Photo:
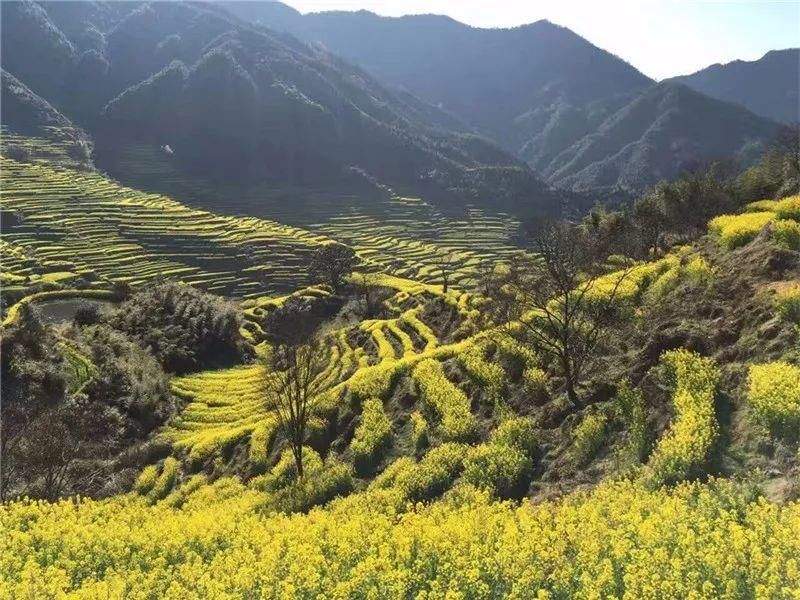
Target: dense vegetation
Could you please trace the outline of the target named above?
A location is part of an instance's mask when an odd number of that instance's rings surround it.
[[[101,166],[123,179],[131,175],[126,156],[132,146],[143,145],[155,151],[155,164],[170,167],[185,175],[233,186],[265,184],[284,190],[326,187],[344,192],[374,195],[389,187],[439,199],[471,196],[479,203],[502,201],[540,215],[551,211],[559,196],[538,180],[523,163],[445,113],[406,94],[394,92],[322,49],[305,45],[295,39],[246,24],[214,4],[180,3],[118,4],[113,7],[87,2],[72,3],[71,9],[23,0],[3,4],[3,37],[4,69],[44,100],[88,130],[97,143]],[[16,110],[3,117],[6,125],[19,130]],[[152,177],[148,187],[160,184]]]
[[[454,137],[440,130],[451,118],[402,93],[389,92],[318,48],[241,23],[214,5],[72,3],[62,7],[27,2],[1,7],[16,28],[14,43],[35,39],[44,52],[8,62],[28,80],[3,72],[3,94],[13,100],[2,130],[2,384],[0,410],[0,598],[396,598],[794,598],[800,586],[800,146],[795,135],[781,135],[763,157],[748,166],[718,162],[657,184],[623,205],[599,205],[574,220],[525,222],[468,205],[483,192],[471,184],[460,208],[392,192],[355,197],[312,192],[284,197],[250,181],[230,197],[231,183],[187,176],[193,168],[248,180],[251,159],[301,160],[271,143],[269,121],[318,114],[307,126],[359,140],[379,164],[403,138],[412,165],[385,164],[386,173],[446,164],[445,187],[452,185]],[[115,135],[96,146],[164,189],[195,192],[177,198],[122,185],[95,169],[88,132]],[[509,157],[478,138],[464,137],[466,171],[491,187],[505,178],[483,164]],[[97,85],[74,105],[70,83],[76,72]],[[63,53],[59,80],[44,77],[54,65],[47,49]],[[327,140],[320,152],[349,161],[348,150]],[[412,108],[430,120],[424,132],[409,120]],[[275,219],[240,216],[263,204]],[[218,152],[237,164],[214,163]],[[154,151],[154,138],[173,135]]]
[[[796,68],[800,57],[800,49],[796,48],[769,51],[762,57],[754,61],[737,60],[726,64],[715,64],[692,74],[672,79],[687,85],[699,92],[718,99],[739,104],[747,108],[756,114],[784,123],[795,123],[800,121],[800,74]]]
[[[620,189],[638,192],[664,178],[671,178],[692,165],[722,158],[754,159],[778,126],[772,119],[788,124],[800,120],[797,110],[797,50],[769,54],[760,62],[726,66],[720,77],[705,73],[657,84],[619,58],[595,46],[569,30],[544,20],[510,29],[485,29],[470,27],[444,16],[422,15],[388,18],[365,11],[300,13],[279,3],[232,2],[225,3],[231,12],[271,28],[281,28],[309,42],[319,42],[384,81],[403,86],[421,98],[447,110],[525,160],[536,173],[552,184],[577,190]]]

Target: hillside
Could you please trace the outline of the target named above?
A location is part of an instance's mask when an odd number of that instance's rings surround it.
[[[448,18],[434,15],[407,16],[400,18],[381,17],[367,11],[351,12],[334,11],[302,14],[277,2],[224,2],[220,4],[249,22],[259,22],[269,28],[281,28],[311,42],[317,42],[391,85],[398,86],[455,115],[527,162],[537,174],[553,185],[580,191],[617,189],[635,193],[663,178],[672,178],[689,166],[736,156],[745,160],[759,154],[774,134],[775,126],[738,108],[724,108],[718,117],[715,104],[705,105],[702,99],[668,92],[628,64],[563,27],[544,21],[509,29],[482,29],[470,27]],[[732,118],[737,122],[735,136],[727,133]],[[789,79],[773,89],[789,89],[792,75]],[[761,96],[764,105],[774,104],[771,96]],[[694,119],[688,133],[686,120]]]
[[[737,60],[726,64],[715,64],[691,74],[674,78],[669,81],[682,83],[703,94],[728,102],[736,103],[761,116],[783,123],[795,123],[800,121],[800,49],[771,50],[758,60],[750,61]]]
[[[509,30],[476,30],[440,16],[381,19],[367,12],[302,15],[281,4],[188,2],[22,2],[2,2],[0,191],[0,599],[239,600],[590,600],[800,600],[800,149],[778,123],[675,82],[655,83],[567,30],[544,22]],[[374,63],[412,80],[411,56],[427,93],[387,80],[300,30],[314,25],[357,54],[375,46]],[[780,143],[761,150],[781,127]],[[400,39],[408,53],[389,55]]]
[[[256,29],[209,5],[176,3],[130,4],[127,11],[100,3],[72,3],[55,8],[51,19],[48,5],[14,1],[3,5],[4,38],[7,71],[60,111],[83,126],[95,140],[95,162],[119,178],[140,183],[138,172],[124,159],[133,145],[152,149],[150,170],[169,167],[192,179],[242,184],[268,183],[274,188],[324,188],[372,195],[388,188],[403,194],[425,195],[433,200],[500,204],[529,216],[559,211],[562,197],[533,176],[524,164],[451,117],[409,95],[390,92],[369,76],[325,51],[310,47],[286,35]],[[152,176],[146,187],[162,191],[162,181]],[[97,38],[91,48],[86,36]],[[57,26],[62,23],[71,38]],[[225,207],[221,197],[216,208]]]
[[[487,325],[491,307],[478,291],[467,292],[376,273],[360,283],[357,276],[336,291],[322,284],[286,296],[250,298],[237,306],[241,343],[254,344],[258,362],[246,355],[225,366],[197,364],[170,377],[170,391],[179,401],[147,438],[103,464],[115,474],[104,489],[84,488],[84,494],[112,497],[53,503],[18,500],[0,506],[13,550],[0,559],[3,595],[97,592],[274,597],[379,593],[444,597],[447,590],[493,598],[543,595],[634,594],[667,588],[682,597],[698,591],[724,597],[779,596],[799,583],[786,565],[800,550],[796,435],[798,324],[795,304],[800,270],[798,197],[747,205],[744,213],[714,218],[708,235],[635,265],[627,276],[610,262],[601,281],[628,277],[614,304],[629,307],[607,333],[579,392],[586,402],[576,406],[566,400],[556,364]],[[297,308],[322,324],[320,388],[304,457],[305,475],[298,479],[277,413],[262,400],[263,370],[275,342],[266,331]],[[104,390],[102,345],[112,331],[133,335],[151,322],[156,297],[172,298],[176,312],[163,315],[177,329],[198,310],[163,283],[151,288],[138,286],[120,308],[110,307],[93,323],[69,322],[45,330],[66,349],[89,402]],[[25,311],[6,324],[5,343],[24,343]],[[654,573],[651,556],[664,555],[663,567]],[[613,288],[605,284],[596,286],[597,302]],[[88,266],[106,262],[82,251]],[[175,350],[159,343],[157,359]],[[174,224],[194,222],[171,212]],[[620,577],[594,575],[612,567]],[[530,497],[538,502],[497,502]]]
[[[548,161],[541,161],[536,165],[547,179],[561,186],[579,189],[600,189],[606,187],[619,187],[630,190],[639,190],[722,157],[737,160],[742,164],[749,164],[764,151],[763,141],[776,137],[778,125],[731,104],[711,99],[679,84],[666,83],[654,86],[613,112],[589,134],[568,146]]]

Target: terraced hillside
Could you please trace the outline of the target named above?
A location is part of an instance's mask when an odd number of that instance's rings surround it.
[[[57,263],[59,270],[85,275],[93,274],[99,280],[122,281],[137,285],[158,277],[171,277],[221,294],[239,296],[257,295],[266,291],[296,287],[298,268],[317,244],[327,239],[296,228],[262,220],[222,217],[189,208],[165,197],[145,194],[119,185],[96,173],[82,173],[39,164],[24,163],[2,158],[4,209],[10,220],[4,227],[4,238],[7,243],[34,257],[43,268]]]
[[[474,316],[473,299],[468,293],[458,292],[441,293],[442,288],[384,275],[375,275],[369,280],[372,286],[391,290],[391,295],[382,304],[389,318],[365,320],[330,331],[325,338],[327,366],[319,376],[322,388],[328,390],[322,404],[333,406],[348,392],[358,398],[380,397],[388,393],[399,375],[407,372],[420,362],[432,358],[443,360],[465,352],[477,342],[469,338],[456,342],[435,331],[436,325],[426,323],[421,314],[428,302],[439,299],[450,305],[467,332],[469,319]],[[160,434],[179,452],[187,450],[190,462],[200,463],[219,455],[240,441],[249,439],[249,460],[256,469],[264,467],[278,423],[264,404],[263,365],[255,364],[189,375],[173,380],[173,391],[188,403],[179,417]],[[259,323],[265,314],[281,305],[287,297],[275,299],[251,300],[244,303],[249,328],[256,333],[253,341],[260,339]],[[320,296],[328,293],[312,289],[297,291],[293,296]],[[264,342],[257,347],[262,355],[271,351]]]
[[[320,244],[333,239],[351,245],[368,265],[431,283],[439,278],[437,263],[444,261],[454,284],[467,283],[483,260],[494,260],[516,250],[509,244],[517,223],[504,216],[490,217],[473,208],[463,220],[451,219],[422,200],[387,196],[376,207],[356,198],[345,198],[346,206],[323,197],[310,197],[304,211],[292,203],[275,203],[267,210],[275,219],[231,216],[238,212],[250,212],[244,204],[256,202],[256,196],[231,201],[227,216],[196,210],[167,197],[121,186],[96,172],[53,166],[53,157],[63,156],[66,150],[50,139],[25,137],[5,132],[2,139],[7,153],[10,145],[27,148],[33,158],[25,162],[6,157],[2,158],[4,281],[22,286],[49,281],[85,281],[98,288],[119,280],[135,286],[158,277],[174,278],[222,295],[246,298],[295,289],[306,284],[304,272],[310,253]]]
[[[327,189],[312,190],[262,184],[238,187],[199,178],[188,178],[172,167],[169,157],[155,146],[129,145],[120,154],[114,171],[140,189],[165,192],[190,204],[218,214],[251,215],[318,232],[355,248],[364,256],[404,277],[431,281],[430,261],[424,258],[444,253],[455,253],[452,262],[461,272],[461,279],[465,279],[480,259],[496,260],[516,251],[515,241],[519,233],[520,222],[516,217],[501,210],[493,212],[471,204],[468,196],[458,203],[435,204],[418,197],[408,197],[384,187],[358,188],[349,193],[331,191]]]

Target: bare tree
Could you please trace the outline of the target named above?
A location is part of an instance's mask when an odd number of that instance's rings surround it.
[[[507,269],[495,271],[483,285],[483,292],[491,301],[492,316],[500,326],[499,331],[533,347],[540,353],[551,359],[564,379],[564,387],[570,402],[576,406],[582,406],[576,390],[604,333],[619,313],[620,291],[632,267],[627,265],[613,275],[604,276],[598,266],[598,255],[586,233],[570,223],[560,223],[546,228],[535,239],[532,246],[533,253],[521,253],[512,258]]]
[[[784,175],[787,179],[800,180],[800,123],[791,124],[783,126],[778,133],[774,142],[774,147],[784,155],[785,172]]]
[[[362,271],[355,274],[354,278],[358,292],[362,299],[364,305],[365,315],[367,319],[372,318],[376,311],[377,294],[375,274],[366,271]]]
[[[449,287],[449,282],[454,270],[458,263],[457,256],[452,252],[444,250],[441,250],[434,255],[432,261],[438,271],[442,283],[443,291],[446,295]]]
[[[279,424],[289,442],[299,477],[303,476],[303,449],[306,443],[308,425],[312,412],[314,402],[325,389],[319,377],[324,368],[325,346],[312,338],[308,343],[296,345],[281,344],[264,364],[263,390],[268,408],[273,409],[277,416]]]
[[[321,246],[312,256],[310,266],[310,273],[312,277],[318,280],[322,279],[331,286],[334,290],[338,290],[345,276],[351,273],[358,261],[354,250],[350,247],[340,243],[332,242]]]

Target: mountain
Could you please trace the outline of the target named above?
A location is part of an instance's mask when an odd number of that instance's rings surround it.
[[[547,180],[564,187],[576,189],[594,189],[619,187],[630,190],[642,189],[681,172],[720,158],[730,158],[746,164],[756,159],[763,151],[763,141],[777,135],[778,124],[755,115],[735,105],[710,98],[679,84],[665,83],[653,86],[608,116],[588,134],[567,147],[545,164],[541,163],[541,171]]]
[[[470,27],[445,16],[419,15],[396,18],[382,17],[367,11],[350,12],[334,11],[303,15],[277,2],[222,2],[222,6],[250,21],[272,28],[286,30],[310,42],[318,42],[345,59],[362,67],[388,84],[404,87],[421,98],[457,116],[512,150],[518,150],[529,138],[513,122],[522,115],[544,109],[550,114],[554,105],[585,106],[593,101],[645,89],[653,82],[619,58],[594,46],[568,29],[543,21],[509,29],[484,29]]]
[[[725,64],[715,64],[692,74],[673,78],[671,81],[682,83],[703,94],[722,100],[739,104],[757,114],[780,122],[791,123],[800,121],[800,48],[770,51],[757,61],[747,61],[738,60]]]
[[[559,210],[562,197],[536,178],[523,162],[450,115],[405,92],[390,91],[371,76],[320,47],[311,47],[287,34],[254,27],[213,5],[172,2],[127,5],[126,12],[116,3],[89,2],[51,3],[3,2],[3,56],[7,71],[96,137],[99,164],[121,178],[126,176],[120,158],[132,144],[170,149],[158,159],[187,174],[221,180],[250,181],[292,186],[370,186],[461,201],[509,201],[531,214]]]
[[[390,18],[364,11],[352,12],[337,11],[302,14],[278,2],[224,2],[220,5],[250,22],[290,32],[307,41],[316,42],[360,66],[385,83],[402,88],[451,113],[521,158],[549,183],[577,190],[619,189],[634,193],[664,177],[672,177],[688,166],[710,160],[752,156],[774,133],[776,125],[739,107],[720,106],[674,86],[660,86],[621,59],[597,47],[566,28],[544,21],[509,29],[476,29],[443,16],[425,15]]]

